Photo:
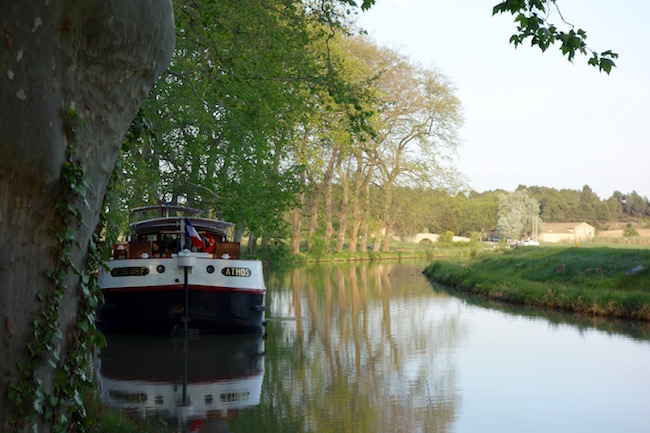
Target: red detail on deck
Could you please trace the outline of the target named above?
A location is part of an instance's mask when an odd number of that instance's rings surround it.
[[[140,292],[171,291],[184,291],[184,284],[173,284],[175,285],[157,286],[125,287],[115,288],[108,288],[102,289],[102,293],[117,293]],[[265,289],[231,288],[233,287],[220,287],[197,285],[189,284],[188,287],[189,291],[196,291],[219,292],[225,293],[228,292],[235,293],[252,294],[256,295],[265,293]]]

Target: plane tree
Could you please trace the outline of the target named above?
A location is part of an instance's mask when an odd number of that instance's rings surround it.
[[[320,237],[318,207],[322,199],[324,210],[322,238],[324,249],[331,251],[335,232],[334,219],[338,222],[335,245],[337,251],[342,251],[348,239],[348,224],[351,216],[351,226],[348,249],[352,251],[356,249],[356,241],[362,217],[361,208],[361,196],[368,184],[372,170],[367,157],[368,137],[371,133],[367,120],[373,109],[373,95],[369,85],[376,73],[359,55],[367,43],[350,35],[338,35],[330,41],[330,57],[337,67],[338,75],[349,89],[353,98],[345,100],[335,100],[329,94],[321,92],[318,96],[318,108],[305,124],[304,129],[310,131],[308,143],[312,159],[301,161],[308,174],[306,188],[309,193],[309,221],[307,246],[310,251],[313,247],[315,236]],[[334,182],[342,191],[336,216],[333,207],[333,188]],[[298,231],[294,225],[294,240],[298,235]]]
[[[311,36],[305,29],[308,21],[300,7],[288,1],[262,2],[255,1],[191,2],[175,1],[175,10],[178,32],[176,49],[171,64],[140,113],[144,123],[151,126],[134,135],[125,154],[125,179],[151,178],[156,186],[152,195],[130,195],[130,200],[147,200],[157,202],[181,202],[203,208],[238,224],[240,235],[245,229],[254,235],[277,231],[277,226],[282,224],[281,216],[296,193],[295,168],[284,150],[293,137],[292,128],[302,100],[300,74],[310,75],[310,60],[303,52]],[[141,164],[143,154],[153,154],[146,164]]]
[[[377,52],[385,59],[385,68],[375,83],[379,102],[377,112],[371,120],[375,133],[375,150],[372,158],[377,167],[375,181],[382,191],[383,213],[380,218],[383,225],[383,243],[381,247],[386,252],[389,247],[391,226],[394,216],[392,206],[393,186],[400,184],[423,185],[434,187],[453,184],[457,178],[457,173],[452,164],[458,144],[457,133],[462,121],[461,106],[450,81],[439,72],[411,64],[406,58],[391,50],[383,49]],[[379,244],[375,241],[375,249],[379,250]]]
[[[0,355],[0,431],[62,431],[79,425],[83,414],[78,389],[85,377],[88,381],[87,361],[94,341],[91,332],[97,295],[92,289],[94,261],[87,269],[88,258],[97,257],[92,235],[100,217],[101,204],[127,128],[156,79],[171,57],[174,39],[171,2],[156,0],[130,1],[63,0],[55,2],[3,1],[0,5],[0,21],[4,41],[0,50],[0,90],[3,102],[0,106],[0,272],[0,332],[4,343]]]
[[[335,33],[344,31],[340,15],[346,11],[337,1],[327,2],[327,8],[317,8],[309,2],[303,4],[288,0],[258,1],[175,1],[177,28],[177,46],[170,66],[140,112],[142,120],[133,123],[134,134],[126,147],[123,176],[126,184],[132,183],[128,201],[182,202],[206,209],[237,224],[239,234],[248,231],[251,248],[257,236],[265,241],[283,239],[287,232],[285,215],[301,200],[302,189],[312,176],[320,189],[319,176],[308,169],[316,160],[327,159],[324,186],[332,175],[340,141],[330,137],[341,128],[334,124],[347,123],[347,131],[362,121],[358,116],[333,113],[331,106],[349,106],[354,103],[356,90],[348,86],[340,76],[336,59],[332,55],[330,45]],[[149,183],[153,185],[150,193],[135,196]],[[152,179],[148,182],[130,183],[129,179]]]

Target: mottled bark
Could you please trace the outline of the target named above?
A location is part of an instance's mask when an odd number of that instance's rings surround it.
[[[81,248],[72,252],[71,259],[76,268],[84,269],[88,242],[97,223],[106,186],[119,153],[124,134],[155,80],[170,60],[174,41],[174,27],[171,2],[160,0],[61,0],[57,1],[1,0],[0,5],[0,30],[2,37],[0,48],[0,200],[0,334],[3,338],[0,353],[0,431],[8,431],[14,409],[7,397],[7,384],[19,378],[17,363],[27,358],[26,344],[32,337],[34,320],[44,308],[35,295],[41,291],[48,292],[53,286],[45,274],[54,267],[53,245],[57,242],[49,230],[56,224],[55,200],[61,189],[61,172],[68,144],[66,120],[74,113],[82,119],[72,144],[91,186],[87,196],[88,206],[80,205],[83,223],[74,233]],[[76,321],[78,298],[76,277],[70,276],[61,311],[60,326],[63,337],[60,342],[60,354],[65,356],[67,336]],[[52,369],[45,365],[38,372],[47,389],[52,381]],[[40,431],[48,431],[48,426],[42,425]]]
[[[357,201],[353,201],[352,222],[350,232],[350,241],[348,245],[348,252],[356,252],[357,248],[358,240],[358,235],[362,220],[361,217],[361,210],[360,205]]]
[[[298,204],[292,211],[292,225],[291,248],[291,254],[298,254],[300,251],[300,246],[302,238],[303,209],[305,202],[305,190],[307,178],[307,169],[302,169],[300,175],[300,184],[302,187],[298,196]],[[298,160],[303,162],[307,159],[306,155],[309,144],[310,137],[309,128],[305,127],[302,139],[297,150]],[[309,242],[310,232],[308,239]]]
[[[316,233],[317,229],[318,219],[318,206],[319,202],[320,190],[317,186],[313,179],[310,179],[311,198],[310,207],[308,231],[307,247],[308,251],[312,251],[314,244],[314,237]]]
[[[250,232],[247,245],[246,253],[250,255],[254,255],[257,249],[257,242],[258,238],[257,238],[256,234]]]
[[[383,189],[384,195],[384,208],[383,231],[383,238],[382,251],[387,252],[389,251],[390,241],[390,233],[392,226],[392,218],[391,214],[392,200],[392,182],[386,182]]]
[[[338,155],[337,149],[334,149],[331,156],[325,173],[323,179],[325,213],[325,230],[324,239],[327,251],[330,251],[331,240],[334,233],[333,224],[332,193],[332,181],[334,168]]]
[[[355,252],[357,248],[359,230],[362,222],[362,194],[368,186],[373,170],[373,165],[369,163],[367,171],[364,176],[363,167],[363,152],[358,151],[355,156],[357,160],[357,169],[356,169],[353,183],[354,187],[352,199],[352,221],[350,235],[350,241],[348,247],[348,251]],[[365,250],[365,245],[362,241],[362,250]]]
[[[349,181],[341,166],[340,158],[337,166],[337,170],[342,188],[342,199],[341,208],[339,214],[339,230],[337,236],[336,251],[342,253],[346,238],[348,223],[349,201]]]
[[[302,224],[302,211],[304,204],[305,199],[305,195],[303,191],[301,191],[298,196],[298,205],[291,211],[292,225],[291,246],[291,250],[290,250],[292,254],[298,254],[300,251],[301,236]],[[305,171],[301,171],[301,184],[305,184],[304,183],[306,179],[306,175]]]
[[[369,181],[366,185],[365,200],[364,213],[365,217],[362,223],[362,236],[360,244],[360,250],[366,252],[368,247],[369,232],[370,210],[370,198]]]

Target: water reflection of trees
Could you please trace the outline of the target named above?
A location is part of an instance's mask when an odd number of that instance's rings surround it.
[[[267,410],[273,411],[263,428],[274,432],[273,425],[298,431],[377,432],[381,431],[400,432],[439,432],[450,430],[457,410],[459,393],[455,386],[454,350],[465,335],[456,305],[445,294],[435,294],[421,272],[421,267],[414,265],[380,264],[364,264],[315,267],[268,273],[269,327],[267,378],[263,393],[269,400]]]

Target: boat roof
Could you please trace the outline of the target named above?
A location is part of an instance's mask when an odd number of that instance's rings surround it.
[[[198,216],[202,211],[198,209],[180,205],[162,204],[164,205],[151,205],[138,207],[131,209],[130,216],[133,221],[139,217],[143,218],[146,215],[155,215],[160,217],[179,216]]]
[[[180,220],[186,217],[179,216],[169,217],[157,218],[129,223],[130,230],[132,234],[143,234],[163,232],[179,232],[181,225]],[[225,235],[230,227],[234,227],[233,223],[203,218],[188,218],[194,228],[198,231],[205,231]]]
[[[202,218],[195,216],[201,213],[200,210],[184,206],[170,205],[155,205],[135,208],[131,210],[131,219],[134,221],[129,224],[131,234],[146,234],[163,232],[178,233],[181,228],[181,220],[187,217],[194,228],[198,231],[204,231],[219,234],[226,235],[229,228],[234,227],[233,223],[207,218]],[[138,220],[137,216],[147,218]],[[152,218],[153,214],[158,216]]]

